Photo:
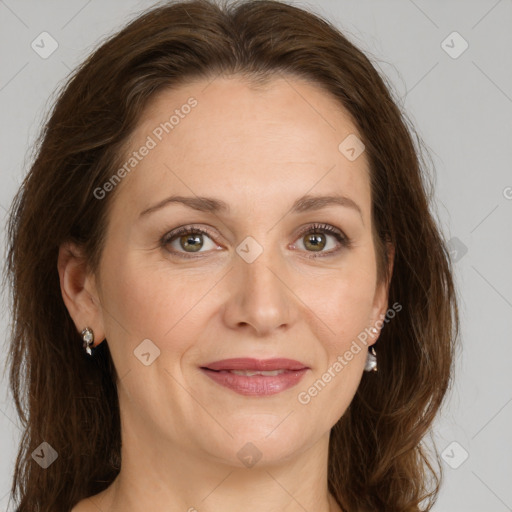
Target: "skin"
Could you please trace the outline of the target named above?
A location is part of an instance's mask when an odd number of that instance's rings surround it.
[[[294,77],[275,77],[264,88],[254,89],[236,76],[189,83],[154,96],[130,141],[131,150],[139,148],[156,127],[192,96],[199,102],[120,183],[115,193],[98,275],[88,274],[78,246],[62,245],[58,265],[63,298],[79,332],[89,325],[95,332],[95,345],[106,338],[119,376],[118,388],[122,426],[122,469],[116,481],[103,492],[79,503],[72,511],[240,511],[253,512],[340,511],[326,487],[329,431],[347,409],[362,377],[368,347],[378,339],[378,329],[358,353],[308,404],[300,404],[297,396],[319,379],[365,328],[371,328],[388,308],[388,283],[377,283],[375,249],[372,236],[370,183],[365,152],[352,162],[337,149],[341,141],[357,130],[336,100],[316,85]],[[198,369],[208,362],[233,357],[286,357],[304,362],[310,369],[298,386],[268,397],[242,396],[213,382]],[[229,203],[230,212],[201,212],[175,202],[140,218],[139,213],[171,195],[213,197]],[[361,211],[338,205],[297,213],[288,213],[294,201],[304,195],[345,195],[359,205]],[[174,228],[191,224],[211,230],[198,254],[180,244],[180,236],[165,246],[159,240]],[[321,231],[322,250],[316,252],[308,242],[312,235],[298,231],[317,222],[332,225],[352,240],[352,246],[344,247],[329,232]],[[249,235],[264,249],[253,263],[246,262],[235,249]],[[146,367],[133,352],[147,338],[160,350],[160,355]],[[261,452],[261,459],[249,469],[236,455],[250,441]],[[329,256],[309,257],[334,250]],[[180,258],[187,253],[199,258]]]

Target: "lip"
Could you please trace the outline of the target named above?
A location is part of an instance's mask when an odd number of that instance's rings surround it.
[[[234,358],[213,362],[201,367],[202,372],[217,383],[239,394],[247,396],[267,396],[279,393],[297,385],[309,368],[301,362],[295,360],[280,358],[261,360],[249,358]],[[261,375],[247,376],[234,374],[229,370],[267,371],[284,370],[282,374],[269,376]]]
[[[227,370],[216,371],[205,368],[201,368],[202,372],[217,383],[234,391],[239,394],[249,396],[265,396],[277,394],[290,388],[298,384],[298,383],[309,369],[305,368],[301,370],[286,370],[281,374],[273,376],[264,376],[262,375],[248,376],[239,375],[231,373]]]
[[[217,371],[226,370],[244,370],[263,371],[282,370],[280,369],[295,371],[304,369],[308,369],[307,365],[295,360],[284,358],[276,358],[261,360],[250,358],[233,358],[212,362],[202,366],[201,368],[204,368]]]

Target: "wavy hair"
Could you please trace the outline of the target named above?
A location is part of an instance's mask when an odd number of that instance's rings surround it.
[[[23,430],[10,492],[19,512],[68,510],[81,500],[107,488],[120,471],[121,434],[116,371],[106,342],[101,344],[93,361],[84,356],[81,338],[63,302],[57,268],[58,247],[70,240],[83,246],[90,269],[95,272],[100,261],[109,209],[115,193],[98,202],[92,192],[106,182],[122,161],[123,151],[149,100],[159,91],[193,79],[235,74],[257,85],[279,75],[303,78],[321,87],[349,113],[363,139],[370,168],[372,211],[379,280],[389,279],[389,302],[402,304],[403,310],[383,328],[378,341],[379,371],[365,373],[350,406],[331,431],[328,461],[328,488],[344,511],[408,512],[432,509],[443,475],[437,449],[427,449],[423,442],[451,384],[459,322],[453,275],[447,244],[431,211],[433,183],[421,153],[423,144],[395,98],[391,88],[364,54],[336,28],[320,16],[280,1],[257,0],[217,3],[207,0],[168,2],[145,11],[104,42],[72,73],[57,95],[34,148],[33,163],[13,201],[8,222],[8,244],[4,283],[8,282],[12,318],[8,359],[10,387]],[[58,460],[44,471],[30,455],[45,440],[58,451]],[[395,248],[393,271],[390,276],[385,246],[389,241]]]

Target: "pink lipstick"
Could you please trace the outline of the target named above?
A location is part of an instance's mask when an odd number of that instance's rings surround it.
[[[243,395],[252,396],[266,396],[276,394],[294,386],[300,381],[309,368],[304,364],[295,360],[280,358],[261,360],[250,358],[233,358],[209,363],[201,367],[202,372],[219,384]]]

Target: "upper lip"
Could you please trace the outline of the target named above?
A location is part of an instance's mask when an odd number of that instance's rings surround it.
[[[249,370],[256,371],[289,370],[297,370],[308,369],[307,365],[295,360],[284,358],[275,358],[262,360],[251,358],[232,358],[213,362],[203,365],[202,368],[218,371],[223,370]]]

